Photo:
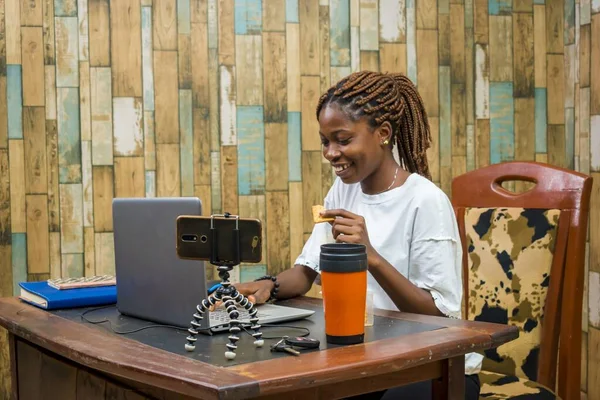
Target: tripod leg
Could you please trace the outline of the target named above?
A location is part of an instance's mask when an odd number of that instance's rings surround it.
[[[237,308],[234,301],[230,295],[224,295],[223,299],[226,310],[228,312],[230,319],[230,328],[229,330],[230,334],[227,338],[231,341],[225,345],[229,348],[225,353],[225,357],[230,360],[235,359],[236,355],[235,351],[237,348],[236,344],[239,339],[238,333],[240,332],[239,321],[238,319],[239,315]]]
[[[185,349],[190,352],[195,349],[196,335],[198,334],[198,330],[201,326],[201,321],[205,312],[212,306],[216,304],[220,299],[220,293],[212,293],[207,299],[203,299],[200,304],[196,308],[197,312],[193,314],[194,320],[190,322],[192,326],[188,329],[190,335],[186,338],[187,342],[185,345]]]
[[[259,322],[257,315],[258,310],[254,306],[244,295],[236,291],[235,294],[235,301],[243,307],[249,312],[250,316],[251,328],[255,331],[252,335],[255,339],[254,343],[256,347],[261,347],[264,345],[264,341],[262,338],[262,332],[260,332],[261,325],[257,322]]]

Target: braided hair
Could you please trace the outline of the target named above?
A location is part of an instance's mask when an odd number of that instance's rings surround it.
[[[404,74],[390,73],[386,74],[368,71],[360,71],[352,74],[344,78],[322,95],[318,103],[316,111],[317,120],[322,109],[329,104],[335,104],[354,121],[366,115],[370,126],[375,128],[387,121],[392,125],[392,141],[395,141],[401,165],[410,172],[415,172],[431,180],[426,151],[431,143],[431,138],[427,115],[421,97],[413,83]]]

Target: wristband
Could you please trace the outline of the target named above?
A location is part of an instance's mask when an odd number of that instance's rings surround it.
[[[266,275],[254,280],[256,281],[254,282],[266,280],[271,280],[274,284],[274,285],[270,293],[270,298],[266,301],[272,301],[276,300],[276,296],[278,292],[279,288],[279,284],[277,281],[277,276]]]

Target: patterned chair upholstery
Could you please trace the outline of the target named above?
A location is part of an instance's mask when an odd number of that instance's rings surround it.
[[[481,371],[480,375],[481,385],[480,399],[484,399],[503,400],[507,399],[538,400],[553,400],[559,397],[549,389],[534,381],[529,380],[510,375],[505,375],[488,371]]]
[[[480,398],[485,399],[557,399],[556,395],[549,389],[536,382],[545,302],[548,292],[560,210],[556,209],[547,210],[520,208],[466,208],[464,216],[468,271],[468,319],[472,320],[515,325],[520,331],[519,338],[493,349],[485,351],[482,371],[480,377],[482,384]]]
[[[507,161],[481,167],[452,178],[452,203],[457,216],[463,251],[463,312],[466,319],[512,324],[520,328],[520,337],[484,354],[485,358],[480,376],[482,382],[481,399],[495,398],[530,399],[557,398],[568,400],[580,399],[583,290],[585,270],[586,243],[593,179],[588,175],[549,164],[531,161]]]

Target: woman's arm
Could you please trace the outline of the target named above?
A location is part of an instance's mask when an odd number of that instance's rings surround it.
[[[310,268],[303,265],[295,265],[294,267],[284,271],[277,275],[277,280],[279,287],[277,299],[285,299],[303,295],[309,291],[318,273]],[[269,299],[272,288],[273,289],[274,283],[270,280],[262,280],[264,281],[250,282],[234,285],[238,291],[248,297],[250,301],[256,304],[264,303]]]
[[[279,288],[277,298],[280,299],[286,299],[306,294],[310,289],[318,273],[312,269],[303,265],[296,265],[292,268],[284,271],[277,275],[277,281],[279,284]]]

